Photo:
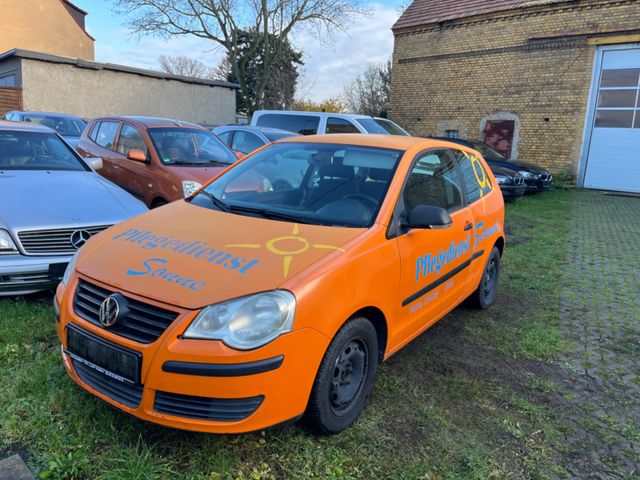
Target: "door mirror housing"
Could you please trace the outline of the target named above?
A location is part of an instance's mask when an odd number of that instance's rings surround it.
[[[146,162],[147,160],[146,154],[141,150],[139,149],[130,149],[127,154],[127,158],[134,161],[142,162]]]
[[[86,158],[84,159],[86,164],[93,170],[98,170],[103,168],[103,162],[101,158],[97,157],[92,157],[94,158]]]
[[[452,220],[448,212],[444,208],[428,205],[418,205],[409,212],[408,217],[403,223],[403,228],[408,229],[440,229],[449,228],[452,224]]]

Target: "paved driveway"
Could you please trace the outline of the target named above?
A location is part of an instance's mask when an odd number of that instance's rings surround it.
[[[562,359],[568,372],[561,382],[562,392],[567,404],[563,414],[567,419],[566,438],[570,453],[570,464],[565,466],[577,478],[633,478],[640,475],[640,199],[593,194],[579,196],[573,207],[572,233],[569,240],[567,266],[563,281],[561,328],[570,345]]]

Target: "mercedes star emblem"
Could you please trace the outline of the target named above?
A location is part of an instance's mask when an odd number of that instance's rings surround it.
[[[78,249],[84,245],[89,239],[92,235],[86,230],[77,230],[73,232],[70,238],[71,243],[74,248]]]

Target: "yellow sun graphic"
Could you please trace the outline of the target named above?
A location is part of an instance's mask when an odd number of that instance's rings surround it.
[[[294,256],[305,252],[310,248],[332,250],[344,252],[344,249],[336,246],[324,244],[310,244],[308,240],[304,237],[299,235],[299,224],[294,224],[291,235],[278,237],[268,240],[264,246],[270,252],[283,257],[283,270],[285,279],[288,276],[290,267]],[[295,241],[300,245],[299,248],[286,250],[278,247],[277,244],[284,241]],[[230,244],[225,247],[236,248],[245,248],[258,249],[264,247],[260,244]]]

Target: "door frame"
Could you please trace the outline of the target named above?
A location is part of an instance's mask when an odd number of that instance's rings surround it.
[[[608,51],[637,49],[640,48],[640,43],[626,43],[628,44],[608,45],[598,46],[595,51],[592,72],[592,76],[583,130],[581,151],[579,159],[577,182],[578,187],[584,187],[584,183],[587,171],[590,148],[591,146],[592,134],[595,122],[595,116],[597,99],[600,83],[602,65],[603,61],[604,53]]]

